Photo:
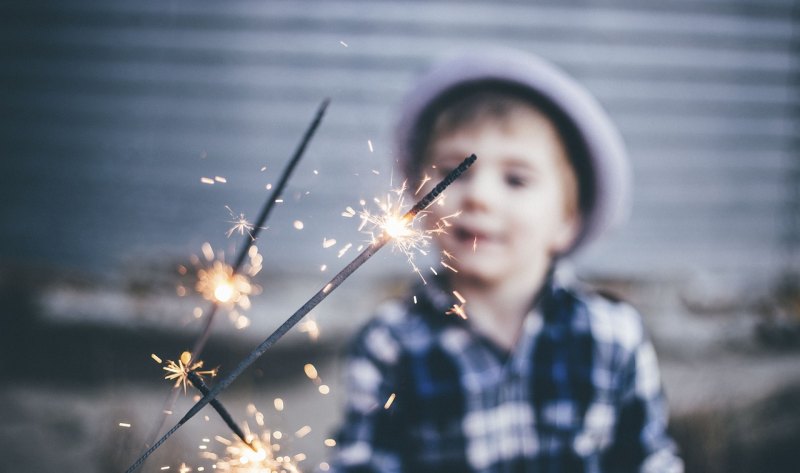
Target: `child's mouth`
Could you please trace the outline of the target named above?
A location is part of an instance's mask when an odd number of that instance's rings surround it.
[[[478,242],[486,241],[490,238],[486,234],[470,230],[463,227],[458,227],[454,229],[453,234],[455,238],[458,242],[463,244],[467,243],[472,244]]]

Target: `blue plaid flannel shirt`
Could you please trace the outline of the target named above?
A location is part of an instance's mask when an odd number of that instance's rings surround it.
[[[630,306],[581,289],[563,287],[550,278],[540,293],[537,304],[524,320],[522,336],[512,353],[504,353],[474,330],[465,319],[445,314],[455,299],[437,282],[416,289],[416,302],[393,302],[382,307],[376,317],[361,331],[352,347],[345,373],[348,395],[344,424],[337,437],[337,448],[331,460],[332,472],[681,472],[684,468],[666,431],[667,413],[654,349],[645,334],[639,314]],[[395,399],[387,409],[383,407],[393,393]]]

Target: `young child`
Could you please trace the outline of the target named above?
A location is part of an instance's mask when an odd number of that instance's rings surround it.
[[[405,102],[397,134],[399,158],[412,190],[428,176],[430,187],[473,152],[478,161],[447,190],[441,205],[434,204],[425,220],[432,224],[441,217],[462,211],[436,242],[458,272],[444,270],[404,299],[385,305],[355,340],[346,369],[348,396],[346,415],[330,468],[340,472],[679,472],[684,469],[666,432],[667,416],[654,350],[644,333],[640,317],[632,307],[559,280],[556,264],[625,216],[629,173],[623,145],[608,117],[587,92],[555,67],[519,52],[495,51],[457,57],[438,65],[418,83]],[[463,310],[466,318],[453,314],[453,305]],[[462,305],[455,292],[467,301]]]

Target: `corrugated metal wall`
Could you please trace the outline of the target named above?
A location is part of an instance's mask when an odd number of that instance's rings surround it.
[[[125,261],[176,257],[197,251],[202,240],[224,247],[228,216],[224,204],[253,217],[320,99],[331,96],[331,110],[265,236],[262,250],[271,264],[311,272],[321,263],[337,263],[335,253],[321,248],[322,237],[359,240],[353,225],[339,216],[343,208],[387,188],[390,172],[390,123],[402,93],[415,73],[446,50],[489,44],[512,46],[540,54],[568,70],[596,94],[620,126],[630,148],[637,182],[632,220],[624,230],[582,257],[583,268],[605,273],[659,274],[694,268],[764,275],[797,263],[800,206],[798,14],[793,0],[543,1],[539,2],[375,1],[343,0],[234,2],[141,0],[137,1],[7,2],[0,8],[3,59],[0,68],[2,187],[0,261],[58,265],[85,269],[114,268]],[[203,185],[200,177],[225,176],[227,184]],[[300,233],[291,226],[296,218],[306,223]]]

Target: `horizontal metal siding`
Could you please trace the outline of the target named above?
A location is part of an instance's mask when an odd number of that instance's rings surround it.
[[[798,21],[791,1],[756,2],[709,0],[698,2],[511,2],[367,2],[363,1],[259,2],[76,2],[34,6],[22,3],[3,6],[1,35],[7,55],[0,68],[5,176],[16,176],[3,188],[7,200],[0,210],[5,221],[14,222],[5,234],[0,257],[8,260],[28,258],[72,266],[104,269],[154,251],[179,259],[206,239],[224,247],[225,204],[253,215],[320,98],[332,96],[332,108],[287,194],[291,196],[265,236],[267,259],[279,265],[311,269],[321,262],[336,263],[320,247],[322,235],[354,240],[360,238],[339,215],[341,208],[386,189],[390,173],[390,124],[404,88],[420,69],[447,49],[497,43],[540,53],[578,77],[608,109],[628,142],[637,181],[631,224],[581,259],[589,271],[637,273],[678,271],[689,268],[773,272],[785,266],[785,254],[797,250],[797,112],[800,104],[794,31]],[[225,175],[228,185],[203,186],[200,176]],[[290,223],[297,218],[307,222],[304,232],[292,231]]]

